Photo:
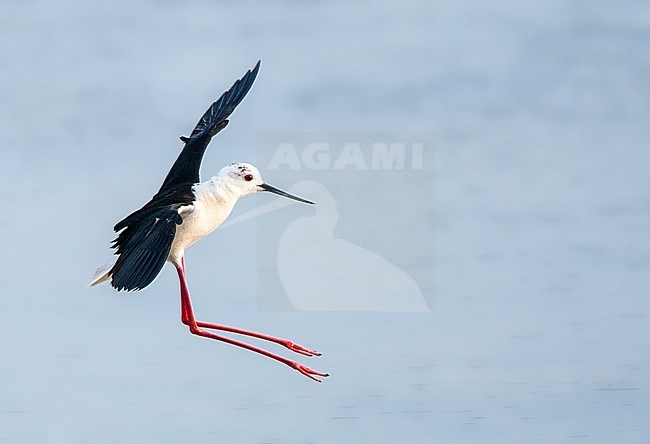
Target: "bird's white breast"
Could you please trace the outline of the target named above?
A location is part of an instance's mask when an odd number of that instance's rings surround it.
[[[196,185],[193,191],[196,197],[195,201],[191,206],[181,207],[178,212],[183,218],[183,223],[177,226],[176,233],[169,255],[168,260],[176,264],[179,264],[185,249],[212,232],[224,222],[231,212],[237,199],[232,199],[215,189],[215,184],[210,181]]]

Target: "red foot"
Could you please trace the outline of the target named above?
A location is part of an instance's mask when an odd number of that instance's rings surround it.
[[[287,364],[302,374],[315,381],[321,383],[319,382],[323,382],[312,375],[316,375],[328,378],[329,374],[316,371],[302,364],[295,361],[290,361],[292,362]]]
[[[321,356],[321,353],[314,350],[308,349],[300,345],[295,343],[292,341],[286,340],[281,344],[290,350],[303,355],[308,356]]]

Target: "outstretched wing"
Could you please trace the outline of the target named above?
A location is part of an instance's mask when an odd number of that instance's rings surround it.
[[[126,227],[113,242],[119,257],[110,272],[112,276],[112,286],[118,290],[134,291],[144,288],[150,284],[160,272],[167,258],[176,233],[176,225],[181,224],[183,220],[179,214],[177,206],[170,205],[148,214],[146,218],[137,223]]]
[[[222,94],[220,98],[212,104],[199,121],[189,137],[182,136],[181,140],[186,144],[170,170],[159,191],[160,194],[172,187],[182,183],[198,183],[201,162],[206,149],[211,139],[228,124],[228,118],[250,89],[258,73],[261,61],[258,61],[254,68],[250,70],[240,79],[235,82],[229,90]]]

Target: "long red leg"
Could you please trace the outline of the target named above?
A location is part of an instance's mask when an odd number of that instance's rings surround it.
[[[205,328],[215,328],[221,330],[244,334],[251,336],[269,340],[279,343],[286,346],[283,339],[276,338],[258,333],[220,325],[197,322],[194,316],[189,291],[186,280],[184,262],[184,258],[180,267],[176,267],[180,282],[182,322],[188,326],[191,333],[197,335],[228,343],[258,353],[285,364],[313,380],[322,382],[312,375],[316,375],[326,377],[330,375],[312,369],[296,361],[293,361],[260,348],[226,337],[214,334],[199,328],[202,326]]]
[[[283,346],[292,351],[307,356],[321,356],[321,353],[302,346],[290,340],[239,328],[218,324],[211,323],[200,321],[196,321],[197,326],[200,327],[212,329],[245,335],[276,343]],[[181,302],[182,314],[182,322],[188,326],[190,320],[189,315],[192,311],[190,303],[189,307],[189,311],[183,298]],[[186,280],[184,257],[183,256],[181,267]]]

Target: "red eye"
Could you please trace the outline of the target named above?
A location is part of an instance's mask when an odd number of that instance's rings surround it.
[[[244,179],[247,181],[252,181],[254,177],[252,174],[248,174],[244,176]]]

